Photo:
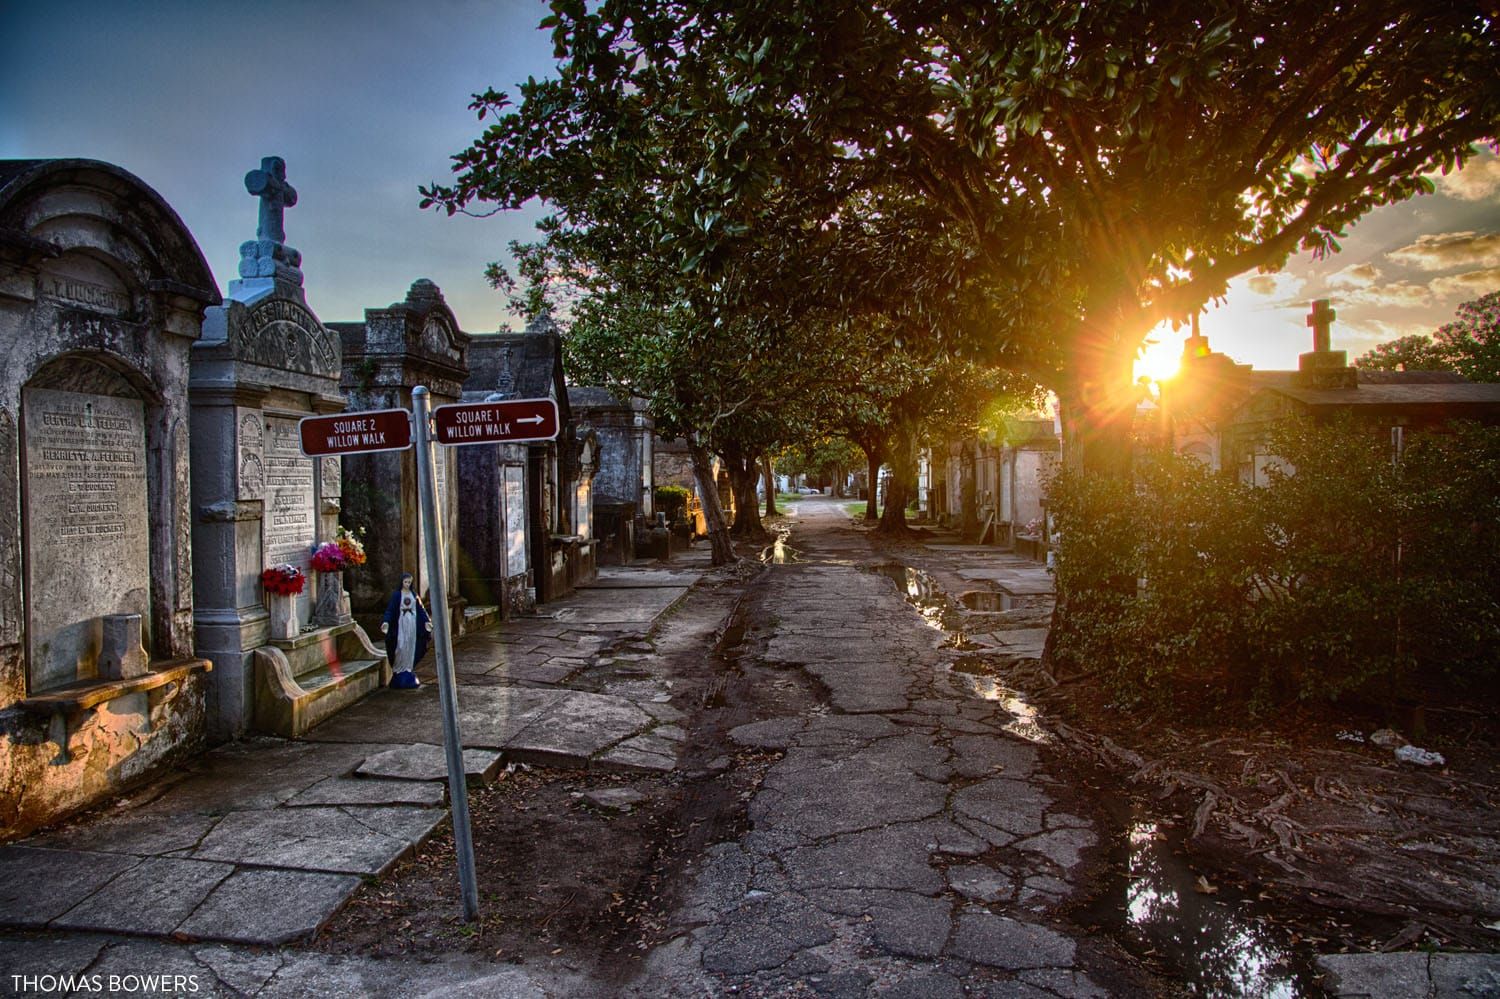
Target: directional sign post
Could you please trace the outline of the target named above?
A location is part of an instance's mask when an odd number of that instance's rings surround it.
[[[429,413],[429,391],[424,385],[413,388],[413,412],[400,409],[354,412],[303,418],[299,425],[302,454],[312,457],[410,449],[415,442],[421,521],[428,564],[433,570],[429,585],[433,607],[430,615],[438,670],[438,682],[443,721],[452,818],[465,918],[470,921],[479,918],[479,905],[458,711],[440,523],[437,509]]]
[[[446,577],[441,524],[438,517],[429,412],[429,391],[424,385],[413,388],[413,414],[416,431],[416,456],[423,536],[428,564],[432,569],[429,585],[433,607],[429,616],[433,627],[440,700],[444,725],[444,738],[453,826],[465,916],[471,922],[479,917],[479,903],[456,694],[456,682],[446,587]]]
[[[412,446],[412,416],[404,409],[381,410],[342,413],[326,416],[311,416],[300,419],[299,426],[302,453],[309,457],[407,449]]]
[[[556,401],[548,397],[477,403],[464,403],[439,406],[433,412],[436,443],[450,446],[552,440],[559,434],[559,416]]]

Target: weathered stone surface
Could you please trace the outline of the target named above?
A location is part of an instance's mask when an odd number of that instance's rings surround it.
[[[93,935],[67,934],[30,935],[21,936],[0,936],[0,996],[18,996],[27,994],[13,986],[9,976],[16,973],[45,974],[79,970],[87,968],[93,964],[107,945],[107,938]]]
[[[179,927],[179,932],[191,937],[256,944],[281,944],[315,933],[338,910],[361,883],[359,878],[349,875],[279,870],[240,870],[219,885],[191,917]]]
[[[310,807],[232,813],[224,818],[193,853],[193,858],[262,866],[375,875],[384,871],[412,847],[408,838],[378,832],[336,807]]]
[[[442,781],[448,778],[446,753],[442,746],[419,743],[389,750],[370,756],[354,771],[361,776],[398,779],[409,781]],[[466,779],[480,783],[489,783],[500,769],[502,758],[499,752],[483,749],[464,749],[463,756]]]
[[[603,811],[618,812],[631,812],[635,806],[649,800],[648,796],[632,788],[624,787],[609,787],[583,792],[583,799],[591,805]]]
[[[748,902],[698,934],[703,950],[703,964],[708,970],[728,974],[745,974],[777,968],[788,962],[797,952],[833,940],[833,934],[821,912],[794,896],[781,896]]]
[[[149,935],[166,935],[190,915],[215,887],[233,872],[233,865],[180,859],[151,858],[120,874],[96,892],[53,921],[54,927]]]
[[[948,946],[948,953],[973,962],[1010,970],[1070,966],[1076,949],[1072,939],[1045,927],[1024,923],[983,911],[967,911],[959,916],[953,937]]]
[[[1325,974],[1324,985],[1330,995],[1338,999],[1377,996],[1387,999],[1424,999],[1431,996],[1447,997],[1500,996],[1500,954],[1425,953],[1411,952],[1328,955],[1317,958],[1317,967]]]
[[[68,850],[55,850],[16,846],[0,847],[0,924],[28,927],[43,926],[64,913],[122,873],[140,863],[136,858],[120,855]]]
[[[1065,870],[1070,869],[1079,863],[1084,850],[1096,845],[1097,839],[1090,830],[1077,828],[1062,828],[1012,844],[1018,849],[1025,850],[1042,855]]]
[[[1020,779],[1031,775],[1037,767],[1038,757],[1035,748],[1011,739],[973,735],[960,735],[951,740],[953,755],[952,764],[959,775],[970,777],[981,777],[1003,775],[1015,779]]]
[[[962,789],[953,796],[953,806],[956,812],[1017,836],[1033,835],[1042,831],[1044,812],[1051,800],[1032,784],[1006,779],[992,779]]]
[[[889,988],[878,991],[875,995],[881,999],[963,999],[964,993],[960,980],[952,975],[939,972],[919,974],[903,979]]]
[[[830,763],[803,751],[793,751],[772,769],[765,780],[764,791],[751,802],[750,814],[753,821],[775,823],[812,839],[831,835],[934,817],[943,810],[947,791],[944,785],[917,777],[900,767],[882,766],[866,757]]]
[[[1047,969],[1022,971],[1017,976],[1024,982],[1066,999],[1109,999],[1110,993],[1096,984],[1083,971]]]
[[[739,745],[756,748],[785,749],[792,745],[795,738],[802,730],[806,723],[802,718],[782,717],[751,723],[734,728],[729,733],[730,739]]]
[[[561,698],[539,715],[523,730],[506,741],[505,748],[510,757],[538,762],[578,765],[611,746],[655,724],[654,719],[633,702],[622,698],[576,691],[564,691]]]
[[[941,954],[952,929],[951,905],[948,901],[911,894],[901,894],[892,904],[874,907],[869,911],[872,918],[871,928],[876,943],[887,952],[898,956],[928,959]]]
[[[46,833],[27,840],[23,845],[62,849],[82,849],[97,852],[128,854],[138,856],[162,856],[178,850],[195,846],[206,832],[218,821],[219,816],[196,813],[168,813],[133,810],[124,813]]]
[[[991,903],[1011,898],[1015,896],[1015,885],[1011,872],[1001,872],[982,864],[968,864],[951,866],[947,871],[947,878],[950,886],[961,895],[978,902]]]
[[[405,804],[423,806],[437,806],[444,802],[445,788],[440,782],[368,777],[355,778],[331,777],[294,796],[285,804],[299,807],[333,805],[392,805]]]
[[[286,962],[286,957],[274,951],[227,946],[222,944],[205,944],[193,948],[192,953],[197,960],[210,969],[222,983],[240,995],[253,996],[258,994]]]
[[[615,747],[592,762],[594,768],[603,771],[653,773],[668,773],[674,769],[677,763],[675,754],[667,755],[638,748],[628,741]]]
[[[897,826],[839,836],[825,844],[786,851],[780,857],[787,874],[798,888],[877,888],[935,894],[943,887],[942,877],[927,862],[926,840],[919,829]]]

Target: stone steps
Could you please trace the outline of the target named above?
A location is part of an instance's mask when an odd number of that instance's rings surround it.
[[[469,634],[486,629],[498,623],[500,619],[500,605],[470,605],[465,607],[463,613],[464,617],[463,634]]]
[[[299,737],[320,722],[384,685],[388,678],[385,658],[358,625],[352,623],[306,632],[292,640],[276,641],[255,651],[256,684],[255,725],[261,731],[290,738]]]

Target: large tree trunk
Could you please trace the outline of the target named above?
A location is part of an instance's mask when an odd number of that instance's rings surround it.
[[[835,498],[844,498],[845,468],[841,465],[835,465],[833,469],[831,495]]]
[[[732,537],[738,540],[760,541],[767,537],[760,518],[759,503],[756,493],[756,484],[760,473],[758,456],[746,453],[735,448],[728,448],[721,453],[728,471],[735,505],[735,516],[730,532]]]
[[[707,534],[711,547],[711,562],[715,567],[736,561],[723,508],[720,502],[711,460],[706,446],[702,445],[695,436],[688,436],[688,441],[694,475],[703,508]]]
[[[867,500],[864,518],[867,522],[877,520],[879,516],[877,500],[880,467],[883,463],[883,448],[877,445],[861,445],[865,451],[867,462]]]
[[[977,468],[977,445],[966,441],[961,446],[959,461],[960,467],[960,504],[961,508],[960,531],[962,537],[969,539],[976,539],[982,527],[979,521],[978,509]]]
[[[768,456],[762,456],[761,461],[761,474],[766,486],[765,517],[778,516],[778,511],[776,504],[776,483],[772,459]]]
[[[877,532],[885,534],[904,534],[911,531],[906,522],[906,507],[918,489],[918,480],[915,442],[908,428],[898,426],[891,448],[890,462],[892,473]]]

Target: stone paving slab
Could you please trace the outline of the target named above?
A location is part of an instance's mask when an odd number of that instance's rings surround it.
[[[230,864],[181,859],[151,858],[124,872],[54,921],[53,927],[149,935],[167,935],[188,918],[218,885],[232,874],[234,868]]]
[[[1439,999],[1500,996],[1500,954],[1399,952],[1389,953],[1327,955],[1317,959],[1317,967],[1326,975],[1324,986],[1330,996],[1340,999],[1375,997],[1382,999]]]
[[[0,924],[11,926],[40,927],[59,917],[122,873],[140,862],[135,858],[121,855],[84,851],[43,849],[21,846],[0,847]]]
[[[544,764],[583,765],[606,748],[656,725],[655,719],[635,703],[622,698],[579,691],[561,691],[561,696],[549,710],[539,716],[523,731],[504,744],[507,757]]]
[[[443,746],[418,743],[385,751],[368,757],[355,771],[357,776],[419,782],[428,781],[442,781],[448,778],[447,757]],[[465,748],[462,755],[467,781],[479,784],[490,783],[501,768],[502,755],[494,750]]]
[[[371,875],[383,873],[412,848],[412,842],[404,836],[377,832],[373,824],[380,820],[373,816],[368,825],[341,808],[309,807],[305,808],[236,812],[225,817],[194,852],[192,858],[258,866]]]
[[[361,878],[352,875],[283,870],[240,870],[218,886],[193,915],[180,925],[178,932],[197,939],[223,940],[255,944],[280,944],[310,935],[325,925],[361,884]]]
[[[195,813],[176,813],[133,810],[51,831],[27,839],[22,845],[61,849],[79,849],[139,856],[163,856],[176,851],[194,847],[219,819],[218,815]]]
[[[301,807],[325,805],[390,805],[403,804],[423,806],[441,806],[445,799],[445,790],[441,784],[409,780],[377,777],[330,777],[293,798],[285,804],[290,807]]]

